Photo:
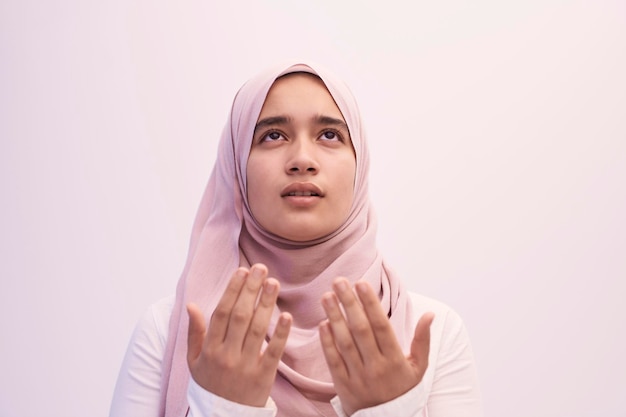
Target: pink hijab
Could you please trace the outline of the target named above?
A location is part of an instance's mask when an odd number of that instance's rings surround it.
[[[369,155],[356,101],[346,85],[319,65],[295,63],[270,68],[244,84],[235,97],[228,122],[221,136],[216,162],[203,196],[194,224],[187,261],[177,287],[176,299],[171,318],[165,356],[162,363],[161,414],[167,417],[182,417],[187,411],[186,392],[190,376],[186,360],[188,319],[184,305],[191,301],[202,307],[208,320],[233,273],[239,267],[264,262],[270,274],[281,282],[281,291],[268,334],[272,334],[280,311],[288,311],[293,315],[294,321],[271,395],[278,407],[278,416],[308,416],[335,415],[328,401],[336,394],[320,345],[317,326],[325,317],[320,301],[322,294],[330,290],[332,281],[341,275],[353,282],[367,280],[379,293],[382,305],[388,313],[401,345],[408,350],[413,333],[411,306],[399,280],[385,265],[376,247],[376,220],[368,198]],[[293,242],[267,232],[254,220],[247,202],[246,168],[254,128],[267,94],[276,78],[294,72],[308,72],[321,78],[341,111],[348,126],[356,155],[356,173],[353,202],[349,216],[343,225],[332,234],[311,242]]]

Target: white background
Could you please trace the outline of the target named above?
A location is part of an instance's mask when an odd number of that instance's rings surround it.
[[[0,416],[106,416],[118,369],[134,324],[150,303],[173,292],[184,262],[191,224],[213,161],[217,140],[236,90],[246,79],[277,59],[300,57],[321,61],[349,82],[359,100],[373,151],[372,196],[379,218],[379,248],[402,275],[408,287],[452,305],[465,320],[473,341],[487,416],[626,416],[625,299],[626,265],[626,4],[622,1],[494,1],[253,1],[247,2],[136,0],[0,1],[0,360]]]

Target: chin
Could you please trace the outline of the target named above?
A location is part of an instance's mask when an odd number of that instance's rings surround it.
[[[285,239],[296,242],[305,242],[317,240],[334,232],[342,224],[337,222],[324,221],[320,221],[319,216],[312,217],[298,216],[295,218],[288,216],[275,216],[272,221],[266,224],[260,223],[266,230]],[[282,220],[280,222],[274,221],[278,219]]]
[[[297,242],[304,242],[316,240],[325,236],[332,232],[328,231],[312,230],[304,230],[301,228],[297,228],[288,228],[287,230],[279,231],[276,234],[286,239]]]

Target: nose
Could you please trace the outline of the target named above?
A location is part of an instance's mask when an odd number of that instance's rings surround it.
[[[308,140],[297,140],[292,143],[288,159],[286,165],[286,169],[289,174],[302,174],[306,173],[311,174],[317,174],[319,171],[319,165],[315,153],[315,144]]]

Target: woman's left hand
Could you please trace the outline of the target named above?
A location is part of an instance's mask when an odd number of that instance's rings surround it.
[[[429,312],[422,316],[417,324],[409,355],[405,356],[397,340],[386,313],[382,308],[378,298],[369,284],[365,282],[359,282],[355,285],[357,297],[345,278],[338,278],[333,285],[334,292],[326,293],[321,300],[328,319],[320,325],[320,337],[325,357],[339,398],[345,412],[349,415],[360,409],[375,406],[389,401],[405,393],[417,385],[422,379],[427,367],[430,344],[430,327],[435,315]],[[341,312],[340,303],[345,313]]]

